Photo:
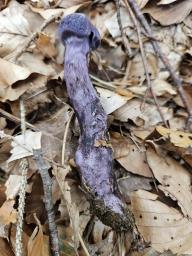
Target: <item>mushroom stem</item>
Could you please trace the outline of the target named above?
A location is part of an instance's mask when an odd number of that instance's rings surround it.
[[[61,28],[63,39],[65,45],[64,76],[67,88],[68,96],[77,116],[81,132],[78,148],[76,152],[75,159],[81,178],[84,189],[91,205],[92,210],[104,224],[111,226],[114,230],[119,231],[136,230],[133,215],[126,207],[123,201],[122,201],[113,170],[113,162],[112,149],[109,140],[107,125],[107,117],[89,77],[88,68],[87,56],[90,50],[91,42],[90,35],[99,33],[84,16],[84,22],[88,23],[91,29],[87,36],[81,36],[77,35],[77,28],[75,28],[70,35],[68,26],[70,19]]]

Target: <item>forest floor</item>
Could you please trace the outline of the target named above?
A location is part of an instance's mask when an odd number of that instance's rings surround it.
[[[192,132],[192,0],[142,0],[114,1],[98,0],[92,1],[68,0],[0,0],[0,13],[0,256],[22,255],[31,256],[51,256],[50,235],[45,204],[41,169],[46,171],[52,183],[52,189],[50,199],[54,208],[60,252],[60,256],[85,255],[117,256],[166,255],[192,255]],[[134,215],[136,225],[145,244],[141,250],[133,246],[134,238],[131,232],[126,234],[118,234],[91,214],[89,203],[81,186],[79,175],[74,160],[74,155],[78,144],[79,126],[69,102],[63,76],[64,48],[59,39],[58,32],[58,25],[61,18],[76,11],[86,14],[101,35],[101,46],[89,55],[89,67],[90,77],[108,117],[110,137],[114,155],[114,170],[120,190],[124,199]],[[138,4],[143,16],[133,8],[134,2]],[[34,150],[39,153],[34,157]]]

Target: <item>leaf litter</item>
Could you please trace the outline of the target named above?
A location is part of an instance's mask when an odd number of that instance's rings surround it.
[[[15,233],[19,200],[18,196],[21,179],[19,163],[23,157],[27,157],[29,162],[26,193],[26,205],[23,230],[23,238],[24,255],[50,255],[49,232],[44,203],[44,196],[41,179],[32,153],[35,147],[42,148],[43,156],[49,167],[49,173],[53,183],[52,193],[61,255],[112,255],[112,251],[117,255],[178,255],[191,255],[192,211],[191,177],[192,155],[192,135],[190,126],[186,126],[188,111],[182,101],[171,77],[152,48],[150,35],[141,28],[141,41],[146,54],[147,70],[154,93],[149,88],[143,63],[137,31],[135,24],[125,1],[120,1],[120,10],[117,9],[116,1],[84,1],[80,0],[68,1],[64,0],[42,1],[18,1],[13,0],[0,2],[0,61],[1,65],[0,76],[0,179],[0,238],[1,254],[11,256],[15,250]],[[57,36],[58,18],[74,12],[85,13],[100,32],[102,39],[101,47],[95,52],[91,53],[89,60],[90,76],[105,110],[108,115],[109,131],[114,154],[114,170],[122,195],[133,212],[138,229],[146,244],[142,251],[137,250],[131,243],[134,239],[131,234],[126,234],[124,238],[99,221],[92,213],[88,202],[81,187],[78,171],[74,162],[74,155],[78,143],[79,129],[76,117],[71,115],[71,109],[63,79],[63,59],[64,49]],[[182,86],[189,105],[192,109],[191,74],[191,14],[192,7],[190,1],[168,0],[155,1],[149,0],[136,0],[150,25],[153,35],[175,71],[182,79]],[[24,100],[27,130],[25,138],[21,135],[19,99],[22,95]],[[127,56],[126,47],[130,48],[133,55]],[[164,126],[159,110],[167,123],[167,127]],[[26,47],[26,42],[35,34],[35,36]],[[157,98],[158,108],[154,100],[154,94]],[[123,41],[126,36],[128,45]],[[119,25],[119,14],[122,28]],[[43,23],[45,28],[40,29]]]

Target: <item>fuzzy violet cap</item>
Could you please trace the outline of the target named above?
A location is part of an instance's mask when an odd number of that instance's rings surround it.
[[[100,45],[100,36],[98,30],[95,28],[84,14],[76,13],[72,13],[74,14],[67,15],[61,22],[59,26],[59,34],[63,44],[66,44],[66,40],[71,36],[81,38],[87,38],[89,41],[90,47],[93,51],[94,50]]]

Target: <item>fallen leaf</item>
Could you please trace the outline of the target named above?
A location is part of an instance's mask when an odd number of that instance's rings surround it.
[[[93,235],[93,242],[96,244],[102,241],[103,239],[103,234],[105,230],[106,226],[99,220],[96,220],[94,224],[92,235]]]
[[[80,6],[80,7],[86,3],[86,4],[90,3],[90,1],[78,0],[69,0],[71,1],[66,0],[62,0],[59,2],[59,6],[65,9],[72,8],[77,7],[75,6]]]
[[[162,0],[157,3],[159,5],[166,5],[180,0]]]
[[[167,6],[161,5],[156,5],[155,1],[152,1],[151,5],[146,6],[143,10],[144,13],[148,13],[149,14],[162,25],[164,26],[168,26],[173,24],[177,24],[181,22],[188,16],[192,9],[192,2],[187,0],[183,0],[185,1],[177,1],[177,2],[170,5],[165,5]]]
[[[6,193],[7,200],[14,199],[15,199],[15,198],[19,192],[21,184],[22,176],[16,175],[10,175],[5,184],[6,188],[5,194]]]
[[[38,227],[35,228],[30,238],[29,237],[28,245],[28,249],[27,247],[28,252],[27,256],[49,256],[49,237],[43,234],[43,232],[42,227],[40,222],[35,215],[34,217],[37,223]]]
[[[162,126],[157,126],[155,130],[162,136],[167,139],[177,147],[179,147],[186,148],[191,147],[192,143],[192,133],[189,133],[181,131],[177,131],[173,129],[169,129]]]
[[[15,200],[8,200],[4,202],[0,209],[0,225],[3,226],[1,225],[5,226],[11,223],[16,223],[17,217],[17,212],[14,208]]]
[[[156,96],[161,96],[166,94],[167,93],[171,95],[177,95],[177,93],[175,89],[173,88],[171,84],[164,80],[156,79],[153,81],[152,82],[152,87],[154,92]]]
[[[62,7],[62,1],[61,2],[61,6],[60,3],[59,6],[63,8],[57,8],[53,9],[50,9],[52,8],[46,9],[41,8],[30,6],[30,7],[33,12],[36,13],[40,14],[45,20],[47,20],[56,15],[60,16],[64,15],[65,16],[71,14],[75,12],[80,8],[85,5],[86,6],[89,2],[90,1],[83,2],[83,3],[68,7],[68,8]]]
[[[145,152],[145,148],[141,146],[140,149],[124,136],[122,136],[118,133],[112,133],[111,136],[111,142],[114,152],[114,157],[126,170],[135,174],[141,175],[146,177],[150,177],[153,175],[152,174],[146,162]],[[137,159],[137,161],[134,160]]]
[[[24,14],[26,7],[27,6],[21,5],[15,1],[11,1],[10,5],[7,8],[0,12],[0,46],[1,44],[0,51],[1,57],[5,56],[16,49],[17,49],[17,47],[23,44],[27,36],[30,35],[31,31],[30,26],[27,20],[23,14]]]
[[[127,122],[129,119],[133,121],[136,125],[140,126],[144,125],[144,128],[155,125],[162,122],[162,120],[156,106],[146,103],[143,112],[141,109],[141,103],[142,102],[137,99],[132,99],[125,104],[113,113],[115,119],[119,120],[123,122]],[[172,118],[173,114],[173,113],[172,109],[165,107],[160,107],[161,110],[164,116],[165,120],[168,120]]]
[[[39,33],[38,38],[37,36],[36,43],[37,47],[39,50],[43,55],[44,56],[50,58],[52,58],[56,56],[57,52],[56,47],[55,49],[54,43],[50,36],[47,36],[49,35],[43,33]]]
[[[129,201],[132,193],[133,192],[140,189],[141,191],[141,189],[149,191],[153,188],[152,187],[150,183],[152,180],[153,179],[141,177],[134,175],[131,174],[131,175],[126,176],[119,179],[118,180],[118,185],[123,196],[126,197]]]
[[[144,81],[146,78],[144,66],[143,66],[141,54],[137,54],[133,59],[130,66],[129,75],[128,77],[130,86],[131,85],[142,85]],[[150,79],[155,79],[157,75],[158,71],[157,59],[156,58],[153,54],[149,53],[148,53],[146,57],[147,64],[148,64],[147,68]]]
[[[25,134],[23,135],[19,135],[14,137],[14,140],[11,145],[12,145],[13,149],[11,151],[12,155],[11,156],[8,160],[7,162],[9,163],[12,161],[20,159],[24,157],[31,156],[33,155],[33,149],[37,149],[41,148],[41,137],[42,133],[40,132],[33,132],[30,130],[26,130]]]
[[[1,256],[14,256],[14,252],[12,250],[11,246],[9,246],[8,241],[7,243],[6,239],[0,238],[0,244],[1,252]]]
[[[127,102],[127,98],[116,93],[112,91],[109,91],[109,90],[97,87],[96,86],[97,91],[99,94],[101,103],[106,113],[106,114],[110,114],[122,106]]]
[[[114,38],[120,36],[121,34],[119,27],[119,25],[117,19],[117,13],[115,13],[112,17],[108,18],[104,23],[109,32],[112,36]],[[132,27],[133,27],[133,23],[128,11],[127,10],[126,8],[120,8],[121,21],[122,25],[123,28]]]
[[[42,148],[44,156],[48,157],[50,159],[58,159],[56,160],[60,162],[62,149],[63,136],[64,132],[63,129],[67,123],[71,114],[71,109],[68,104],[65,104],[64,106],[59,109],[48,118],[47,119],[45,123],[44,120],[43,120],[36,123],[36,127],[43,131],[42,134]]]
[[[138,229],[145,241],[150,243],[153,248],[159,252],[163,253],[165,251],[170,250],[174,253],[176,253],[179,255],[183,254],[188,255],[192,254],[191,242],[192,244],[192,223],[186,218],[176,209],[168,206],[158,200],[158,196],[149,192],[142,190],[133,193],[131,198],[132,206],[133,211]]]
[[[137,3],[140,8],[140,9],[144,8],[146,4],[147,4],[149,0],[136,0]]]
[[[18,99],[27,89],[27,87],[22,87],[15,89],[12,88],[12,86],[15,82],[26,79],[28,77],[29,77],[32,72],[28,69],[12,63],[0,58],[0,64],[1,68],[0,73],[0,88],[1,86],[0,93],[0,101],[12,100],[11,101]]]
[[[113,15],[115,12],[115,7],[113,2],[109,2],[107,3],[101,7],[100,5],[95,5],[93,9],[89,11],[89,16],[92,23],[98,30],[101,36],[101,38],[105,38],[104,37],[107,31],[107,27],[105,23],[106,22],[111,19]]]
[[[192,218],[192,206],[191,201],[192,203],[191,180],[191,176],[189,172],[180,164],[175,160],[170,157],[162,157],[158,155],[157,154],[153,149],[149,148],[147,151],[147,161],[152,171],[154,176],[158,181],[161,185],[157,186],[164,192],[165,195],[170,197],[174,200],[176,200],[182,211],[184,215],[184,216]]]

